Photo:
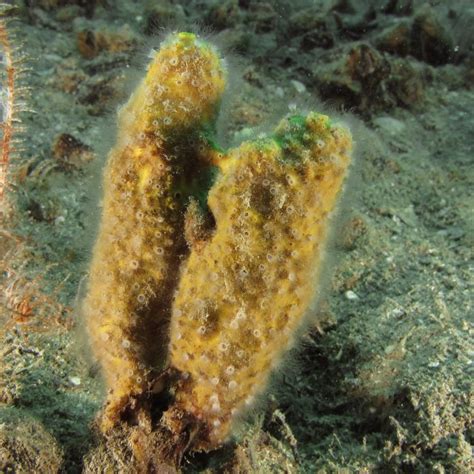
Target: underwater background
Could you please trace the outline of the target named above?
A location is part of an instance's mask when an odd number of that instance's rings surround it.
[[[474,3],[468,1],[374,0],[268,1],[22,0],[5,3],[0,31],[9,35],[13,56],[25,57],[18,69],[18,100],[20,104],[17,151],[11,154],[9,175],[12,210],[0,225],[0,321],[1,325],[0,434],[0,472],[130,472],[127,446],[117,447],[111,456],[90,427],[105,398],[100,373],[90,355],[77,306],[98,222],[101,170],[115,134],[116,107],[126,100],[145,70],[149,53],[169,31],[194,31],[216,44],[229,59],[230,86],[220,119],[222,141],[229,145],[272,129],[282,115],[299,107],[339,116],[350,125],[355,143],[354,161],[330,250],[326,281],[311,324],[266,394],[266,403],[252,416],[233,442],[213,453],[186,456],[182,472],[290,473],[373,472],[473,472],[473,285]],[[7,117],[6,70],[1,71],[3,118]]]

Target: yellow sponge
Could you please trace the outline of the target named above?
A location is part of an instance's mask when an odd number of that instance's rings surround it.
[[[330,219],[350,164],[351,136],[345,127],[331,124],[329,118],[317,113],[286,117],[271,136],[247,142],[224,153],[211,140],[226,79],[225,66],[214,48],[189,32],[171,35],[154,55],[145,77],[119,114],[117,141],[108,158],[104,178],[104,195],[102,219],[91,265],[87,294],[83,305],[93,351],[100,362],[109,392],[101,426],[105,433],[118,424],[144,398],[157,391],[157,377],[173,398],[160,422],[150,415],[135,456],[148,456],[142,452],[165,432],[170,439],[163,444],[177,460],[185,449],[208,450],[218,446],[228,438],[238,417],[266,387],[270,375],[292,343],[316,292]],[[164,372],[176,375],[173,381],[160,377]]]
[[[200,138],[204,130],[212,129],[225,83],[225,70],[216,50],[192,34],[180,33],[169,37],[153,57],[145,78],[120,112],[116,144],[109,155],[104,175],[104,194],[102,219],[90,269],[87,295],[83,307],[93,350],[101,364],[109,392],[107,405],[102,421],[102,429],[107,432],[118,420],[121,412],[134,396],[144,392],[153,374],[163,368],[168,340],[168,325],[174,289],[177,283],[179,266],[189,251],[183,233],[185,207],[189,199],[210,173],[210,165],[201,159],[202,145]]]
[[[171,323],[170,364],[183,375],[176,390],[175,407],[196,417],[205,427],[195,449],[208,449],[219,445],[228,437],[234,420],[266,386],[269,375],[289,346],[315,294],[330,217],[341,189],[350,162],[351,138],[346,128],[331,125],[327,116],[311,113],[306,116],[293,116],[282,121],[272,137],[243,144],[215,162],[223,171],[209,194],[208,204],[216,222],[215,233],[205,246],[192,252],[182,271],[174,303]]]

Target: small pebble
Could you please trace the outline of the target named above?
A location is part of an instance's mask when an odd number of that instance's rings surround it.
[[[298,93],[301,94],[305,92],[306,90],[306,88],[304,84],[299,81],[295,80],[291,80],[291,83]]]
[[[353,301],[359,299],[359,296],[354,292],[350,290],[348,291],[346,291],[344,295],[345,295],[346,299]]]
[[[391,316],[395,318],[399,318],[403,316],[405,313],[406,312],[402,309],[400,308],[396,308],[391,312]]]
[[[81,384],[81,380],[80,377],[74,376],[70,377],[69,376],[69,381],[72,385],[76,386],[79,386]]]
[[[402,133],[406,128],[403,122],[388,116],[381,116],[383,117],[378,117],[373,120],[374,124],[379,128],[388,133],[392,135],[398,135]]]
[[[284,92],[283,88],[278,86],[278,87],[275,88],[275,95],[280,98],[283,98],[285,96],[285,92]]]

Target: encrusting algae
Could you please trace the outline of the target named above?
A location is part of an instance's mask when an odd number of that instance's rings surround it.
[[[111,150],[104,174],[105,191],[101,226],[93,256],[84,310],[93,351],[100,362],[109,393],[100,424],[104,434],[126,422],[140,423],[130,414],[144,409],[156,412],[150,401],[159,391],[169,396],[162,419],[157,421],[184,444],[176,449],[209,450],[217,447],[229,438],[235,421],[265,388],[271,373],[294,340],[316,292],[328,226],[350,164],[351,137],[346,127],[331,124],[329,117],[312,112],[283,119],[272,135],[243,143],[239,147],[225,151],[219,149],[212,138],[220,101],[225,88],[226,72],[223,61],[213,47],[190,33],[171,34],[153,58],[145,78],[119,114],[117,145]]]

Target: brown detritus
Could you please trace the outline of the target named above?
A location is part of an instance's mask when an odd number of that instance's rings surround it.
[[[88,457],[85,462],[84,473],[117,472],[119,469],[134,473],[167,473],[171,474],[180,472],[180,468],[183,456],[191,446],[196,437],[205,436],[201,422],[192,415],[172,405],[173,400],[170,395],[175,384],[179,384],[181,375],[176,370],[163,370],[155,379],[150,381],[148,389],[138,396],[129,398],[120,413],[117,413],[117,421],[112,429],[105,434],[100,433],[101,420],[97,419],[94,428],[97,438],[97,447]],[[103,413],[107,411],[106,406]]]
[[[342,47],[339,54],[330,53],[325,57],[326,61],[319,64],[313,68],[314,85],[323,98],[331,100],[341,107],[352,107],[363,113],[373,112],[379,110],[386,110],[396,106],[412,107],[417,105],[424,96],[424,84],[422,78],[422,72],[419,68],[415,68],[408,59],[394,58],[387,54],[379,52],[368,44],[360,43],[350,47]]]
[[[383,102],[383,81],[390,75],[390,65],[386,58],[366,44],[359,44],[348,48],[342,47],[337,54],[330,53],[313,69],[314,87],[324,99],[335,101],[338,106],[356,108],[361,111],[366,111]]]
[[[71,94],[75,94],[79,89],[81,84],[87,80],[88,76],[82,71],[78,69],[77,61],[73,60],[65,60],[58,65],[56,71],[55,85],[61,90],[66,93]]]
[[[145,436],[139,444],[142,448],[146,439],[149,444],[153,444],[155,449],[143,449],[143,459],[151,463],[158,465],[162,463],[172,466],[179,467],[186,451],[193,446],[195,439],[204,435],[205,431],[202,430],[203,425],[193,415],[183,411],[177,407],[171,406],[163,415],[158,429],[155,429],[151,436]],[[163,440],[158,444],[155,440]]]
[[[121,75],[117,75],[117,73],[106,73],[108,74],[91,75],[85,82],[81,84],[78,93],[78,101],[79,103],[87,106],[88,112],[90,115],[97,116],[101,115],[107,111],[110,104],[114,101],[121,100],[123,93],[123,79]]]
[[[161,424],[153,429],[150,425],[134,426],[123,425],[115,427],[113,431],[105,437],[99,435],[97,446],[86,458],[84,464],[84,474],[111,472],[124,472],[138,474],[158,473],[163,474],[177,474],[180,470],[179,466],[188,441],[186,434],[181,438],[177,437],[175,433],[171,433],[168,428]]]
[[[390,72],[390,65],[388,61],[374,49],[368,45],[364,44],[358,46],[352,48],[346,60],[346,67],[351,78],[359,83],[362,93],[360,107],[365,108],[373,95],[377,96],[381,94],[381,82],[389,76]]]
[[[295,456],[295,452],[285,444],[268,433],[258,428],[254,428],[249,430],[243,440],[236,446],[231,460],[223,467],[222,472],[228,474],[269,473],[278,473],[295,474],[301,471]]]
[[[3,241],[9,243],[0,249],[0,253],[4,251],[4,257],[0,259],[0,336],[16,325],[21,325],[35,332],[43,332],[55,327],[71,327],[73,321],[69,317],[73,309],[61,304],[58,299],[57,295],[65,281],[55,288],[53,294],[48,295],[42,291],[43,275],[39,275],[33,278],[24,275],[22,265],[32,256],[26,249],[24,239],[2,232],[0,236]],[[46,267],[45,271],[50,270]]]
[[[401,169],[401,168],[398,162],[391,159],[387,159],[385,162],[385,166],[387,170],[395,174],[396,174],[400,173]]]
[[[199,207],[198,202],[194,199],[192,199],[186,210],[184,221],[184,227],[185,237],[188,247],[197,251],[205,245],[211,237],[214,226],[210,215],[206,215]]]
[[[172,370],[164,370],[149,386],[149,390],[136,397],[130,398],[119,415],[117,422],[112,430],[105,435],[98,435],[99,441],[98,446],[86,462],[85,472],[89,473],[106,471],[106,467],[113,468],[117,459],[121,459],[120,463],[127,472],[148,473],[178,473],[184,454],[191,448],[195,440],[206,436],[206,431],[203,424],[194,416],[170,404],[172,401],[169,394],[174,384],[179,383],[180,374]],[[104,470],[97,471],[100,465]]]
[[[345,225],[342,232],[342,236],[340,241],[342,247],[346,250],[351,250],[355,249],[358,241],[367,231],[367,225],[362,217],[358,216],[350,219]]]
[[[52,153],[53,157],[63,171],[69,171],[73,169],[79,169],[94,159],[94,154],[90,146],[86,145],[70,134],[66,133],[62,133],[56,137],[52,147]]]
[[[265,85],[265,81],[261,74],[257,69],[255,66],[251,65],[252,66],[247,67],[243,73],[242,77],[249,83],[253,85],[261,88]]]
[[[318,335],[324,335],[326,332],[326,330],[336,325],[337,320],[336,316],[331,308],[327,299],[323,299],[318,303],[318,307],[316,311],[315,320],[308,334],[308,339],[311,339],[311,335],[312,333],[315,337],[317,332]]]
[[[96,57],[99,53],[99,48],[97,42],[96,37],[92,31],[88,30],[84,30],[77,33],[77,45],[80,53],[84,58],[89,59]]]
[[[350,274],[347,278],[344,278],[342,282],[342,287],[339,289],[345,292],[346,291],[350,291],[356,288],[357,286],[360,282],[363,276],[361,272],[357,272],[357,273]]]
[[[52,435],[46,431],[41,422],[32,417],[17,414],[17,409],[3,409],[0,413],[0,472],[5,473],[54,473],[59,472],[63,461],[63,453]]]
[[[231,111],[232,115],[232,120],[237,125],[250,127],[259,125],[262,121],[264,117],[264,108],[263,104],[258,104],[243,103],[239,104],[236,104],[235,108]]]
[[[139,474],[139,469],[129,442],[130,432],[130,428],[124,426],[116,428],[107,438],[100,435],[97,436],[96,447],[85,457],[83,469],[84,474],[98,474],[118,472],[126,472],[132,474]]]
[[[77,33],[77,45],[80,53],[84,58],[89,59],[94,58],[104,51],[110,53],[117,53],[130,51],[134,49],[137,42],[133,33],[128,25],[124,25],[120,30],[114,31],[105,30],[99,31],[87,30],[83,30]]]

